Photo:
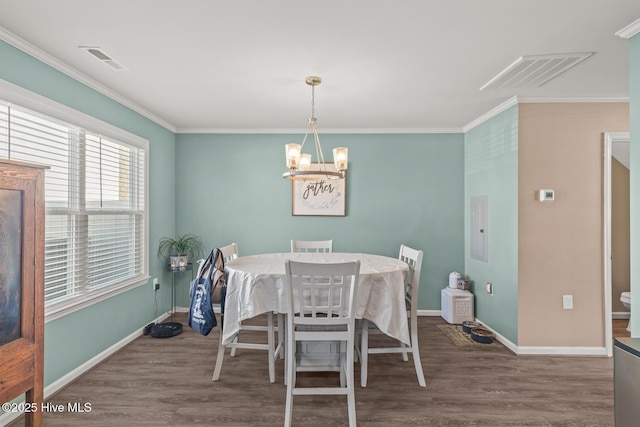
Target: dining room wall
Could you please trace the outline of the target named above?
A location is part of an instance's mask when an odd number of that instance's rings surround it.
[[[475,296],[475,317],[514,344],[518,343],[517,327],[518,323],[518,161],[519,150],[518,129],[518,105],[514,105],[466,132],[464,140],[465,148],[465,214],[464,218],[465,236],[465,264],[464,273],[470,279]],[[486,261],[471,257],[470,248],[470,198],[476,196],[488,196],[488,231],[484,233],[488,239],[488,256]],[[486,291],[486,283],[493,284],[493,295]]]
[[[450,271],[462,271],[464,264],[463,214],[464,208],[464,164],[463,134],[324,134],[320,138],[326,155],[331,156],[332,147],[343,146],[349,147],[349,164],[346,183],[346,217],[309,217],[291,216],[292,183],[280,177],[285,170],[284,144],[301,141],[302,135],[278,134],[177,134],[176,141],[176,209],[178,234],[192,232],[202,237],[206,247],[210,248],[236,242],[242,255],[272,252],[289,252],[291,239],[333,239],[335,252],[363,252],[397,257],[401,243],[424,250],[419,310],[440,310],[440,289],[446,286]],[[186,280],[181,283],[179,304],[187,305]]]
[[[150,276],[162,277],[164,268],[156,257],[156,243],[161,236],[175,234],[175,165],[174,161],[175,135],[170,131],[95,90],[4,41],[0,41],[0,78],[10,83],[137,135],[149,141],[149,216],[149,246],[147,255],[150,259]],[[45,324],[44,375],[45,386],[50,385],[129,336],[169,308],[171,297],[170,286],[165,286],[156,295],[148,283]]]

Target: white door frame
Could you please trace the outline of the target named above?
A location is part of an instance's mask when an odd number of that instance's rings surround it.
[[[603,229],[604,253],[604,318],[605,340],[605,346],[608,357],[612,357],[613,351],[612,322],[612,283],[611,260],[612,256],[611,249],[611,170],[612,148],[613,143],[618,142],[630,141],[630,134],[627,132],[605,132],[604,135],[604,195]]]

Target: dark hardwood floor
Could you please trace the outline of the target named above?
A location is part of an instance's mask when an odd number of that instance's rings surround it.
[[[630,332],[626,329],[628,325],[629,321],[629,319],[613,319],[612,322],[613,336],[614,338],[619,337],[630,337]]]
[[[356,365],[357,422],[362,426],[564,426],[613,426],[613,359],[603,357],[517,356],[504,348],[457,347],[435,326],[445,322],[439,317],[420,317],[420,345],[427,388],[418,387],[412,361],[402,363],[400,355],[370,355],[368,388],[359,388],[359,364]],[[50,403],[89,402],[92,411],[83,413],[46,413],[44,417],[46,427],[99,426],[279,426],[283,424],[285,393],[282,360],[277,365],[276,384],[269,383],[265,351],[239,350],[235,359],[226,354],[220,382],[211,382],[219,332],[217,327],[207,338],[185,327],[185,332],[173,338],[161,339],[142,336],[51,398]],[[294,397],[294,426],[334,426],[347,424],[346,398],[338,396]],[[301,374],[298,380],[309,384],[327,380],[338,382],[336,374]],[[183,314],[179,320],[187,323]]]

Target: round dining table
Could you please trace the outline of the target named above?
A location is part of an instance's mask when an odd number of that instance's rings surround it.
[[[286,313],[285,270],[285,261],[289,260],[301,262],[320,263],[336,263],[360,261],[360,269],[355,316],[359,319],[365,318],[375,323],[382,332],[405,343],[410,344],[405,298],[405,280],[409,267],[403,260],[374,254],[356,253],[303,253],[275,253],[243,256],[226,263],[227,284],[222,341],[223,345],[229,344],[240,329],[240,325],[242,321],[267,312]]]

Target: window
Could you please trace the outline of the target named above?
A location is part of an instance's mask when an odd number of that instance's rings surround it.
[[[12,160],[45,164],[51,167],[45,173],[45,315],[50,320],[146,282],[148,278],[147,246],[146,171],[147,141],[114,128],[114,138],[106,133],[71,124],[5,101],[0,101],[0,156]],[[87,119],[83,114],[75,112],[80,122]],[[97,126],[109,129],[113,127],[100,122]]]

